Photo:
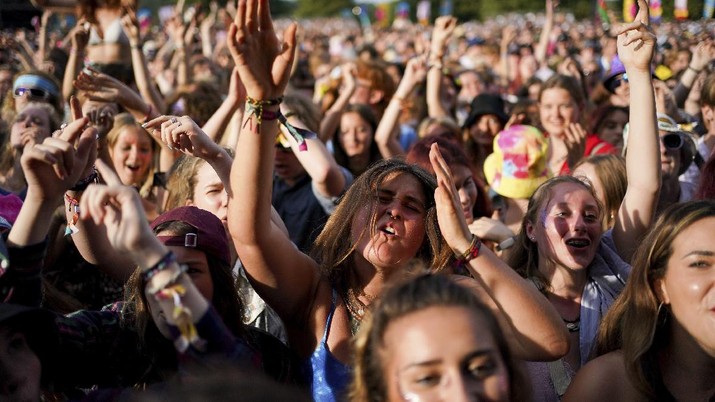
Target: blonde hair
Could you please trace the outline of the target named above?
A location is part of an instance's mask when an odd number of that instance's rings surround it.
[[[116,144],[122,131],[128,128],[136,128],[145,134],[150,140],[152,152],[152,162],[148,170],[146,177],[138,188],[140,196],[143,198],[148,199],[152,198],[152,190],[155,184],[154,179],[155,167],[157,164],[155,160],[158,155],[158,146],[149,133],[145,131],[130,113],[120,113],[115,116],[113,126],[107,135],[107,144],[109,149],[112,149]]]

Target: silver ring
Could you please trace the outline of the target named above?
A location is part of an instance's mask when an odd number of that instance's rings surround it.
[[[170,121],[171,121],[172,124],[174,124],[178,122],[179,121],[175,118],[177,117],[172,117]]]
[[[62,123],[59,129],[62,130],[64,130],[68,125],[68,123]]]

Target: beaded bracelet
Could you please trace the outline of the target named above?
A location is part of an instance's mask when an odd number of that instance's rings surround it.
[[[468,249],[462,254],[457,256],[456,259],[455,264],[457,268],[462,268],[470,261],[478,256],[481,245],[481,241],[476,235],[472,235],[472,240]]]
[[[260,132],[260,126],[263,121],[269,121],[278,120],[280,123],[296,141],[299,145],[299,150],[303,151],[307,150],[307,146],[306,139],[316,137],[316,135],[310,131],[296,127],[289,123],[286,117],[281,113],[280,109],[276,111],[264,110],[265,106],[279,106],[283,99],[282,97],[270,100],[257,100],[247,96],[246,99],[246,114],[248,114],[248,118],[244,123],[243,127],[251,121],[251,116],[255,117],[257,121],[256,126],[256,132]]]
[[[151,267],[146,270],[142,272],[142,279],[145,284],[158,273],[166,268],[176,261],[176,256],[172,251],[168,251],[158,262]]]
[[[94,166],[92,172],[86,177],[78,182],[72,187],[68,190],[73,191],[84,191],[90,184],[94,183],[98,183],[98,171]]]

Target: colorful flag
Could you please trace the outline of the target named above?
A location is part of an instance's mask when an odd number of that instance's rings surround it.
[[[675,18],[679,20],[686,19],[690,16],[689,15],[687,4],[687,0],[675,0],[674,5],[674,14]]]
[[[606,0],[598,0],[598,8],[597,6],[598,14],[602,24],[610,25],[610,19],[607,13],[607,7],[605,1]]]
[[[715,0],[705,0],[703,11],[703,18],[705,19],[712,18],[713,14],[715,10]]]
[[[623,0],[623,14],[624,22],[631,22],[634,20],[637,13],[637,6],[635,0]]]
[[[396,8],[396,17],[399,18],[407,19],[409,18],[410,10],[410,4],[404,1],[403,1],[399,3],[398,4]]]
[[[381,3],[376,6],[375,13],[375,17],[376,25],[380,27],[385,28],[390,25],[391,15],[391,3]]]
[[[429,0],[424,0],[417,4],[416,14],[418,21],[423,25],[429,25],[431,14],[431,5]]]
[[[650,11],[650,21],[654,23],[657,23],[661,21],[663,12],[662,4],[661,0],[651,0],[649,5]]]

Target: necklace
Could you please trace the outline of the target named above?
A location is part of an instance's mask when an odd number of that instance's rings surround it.
[[[361,322],[368,310],[368,305],[361,301],[359,297],[363,297],[371,303],[374,301],[375,297],[367,294],[362,290],[358,293],[354,290],[354,286],[351,280],[346,288],[345,297],[345,304],[350,316],[351,331],[352,335],[356,334]]]
[[[573,333],[574,332],[578,332],[580,329],[580,316],[574,320],[572,321],[562,318],[569,332]]]

